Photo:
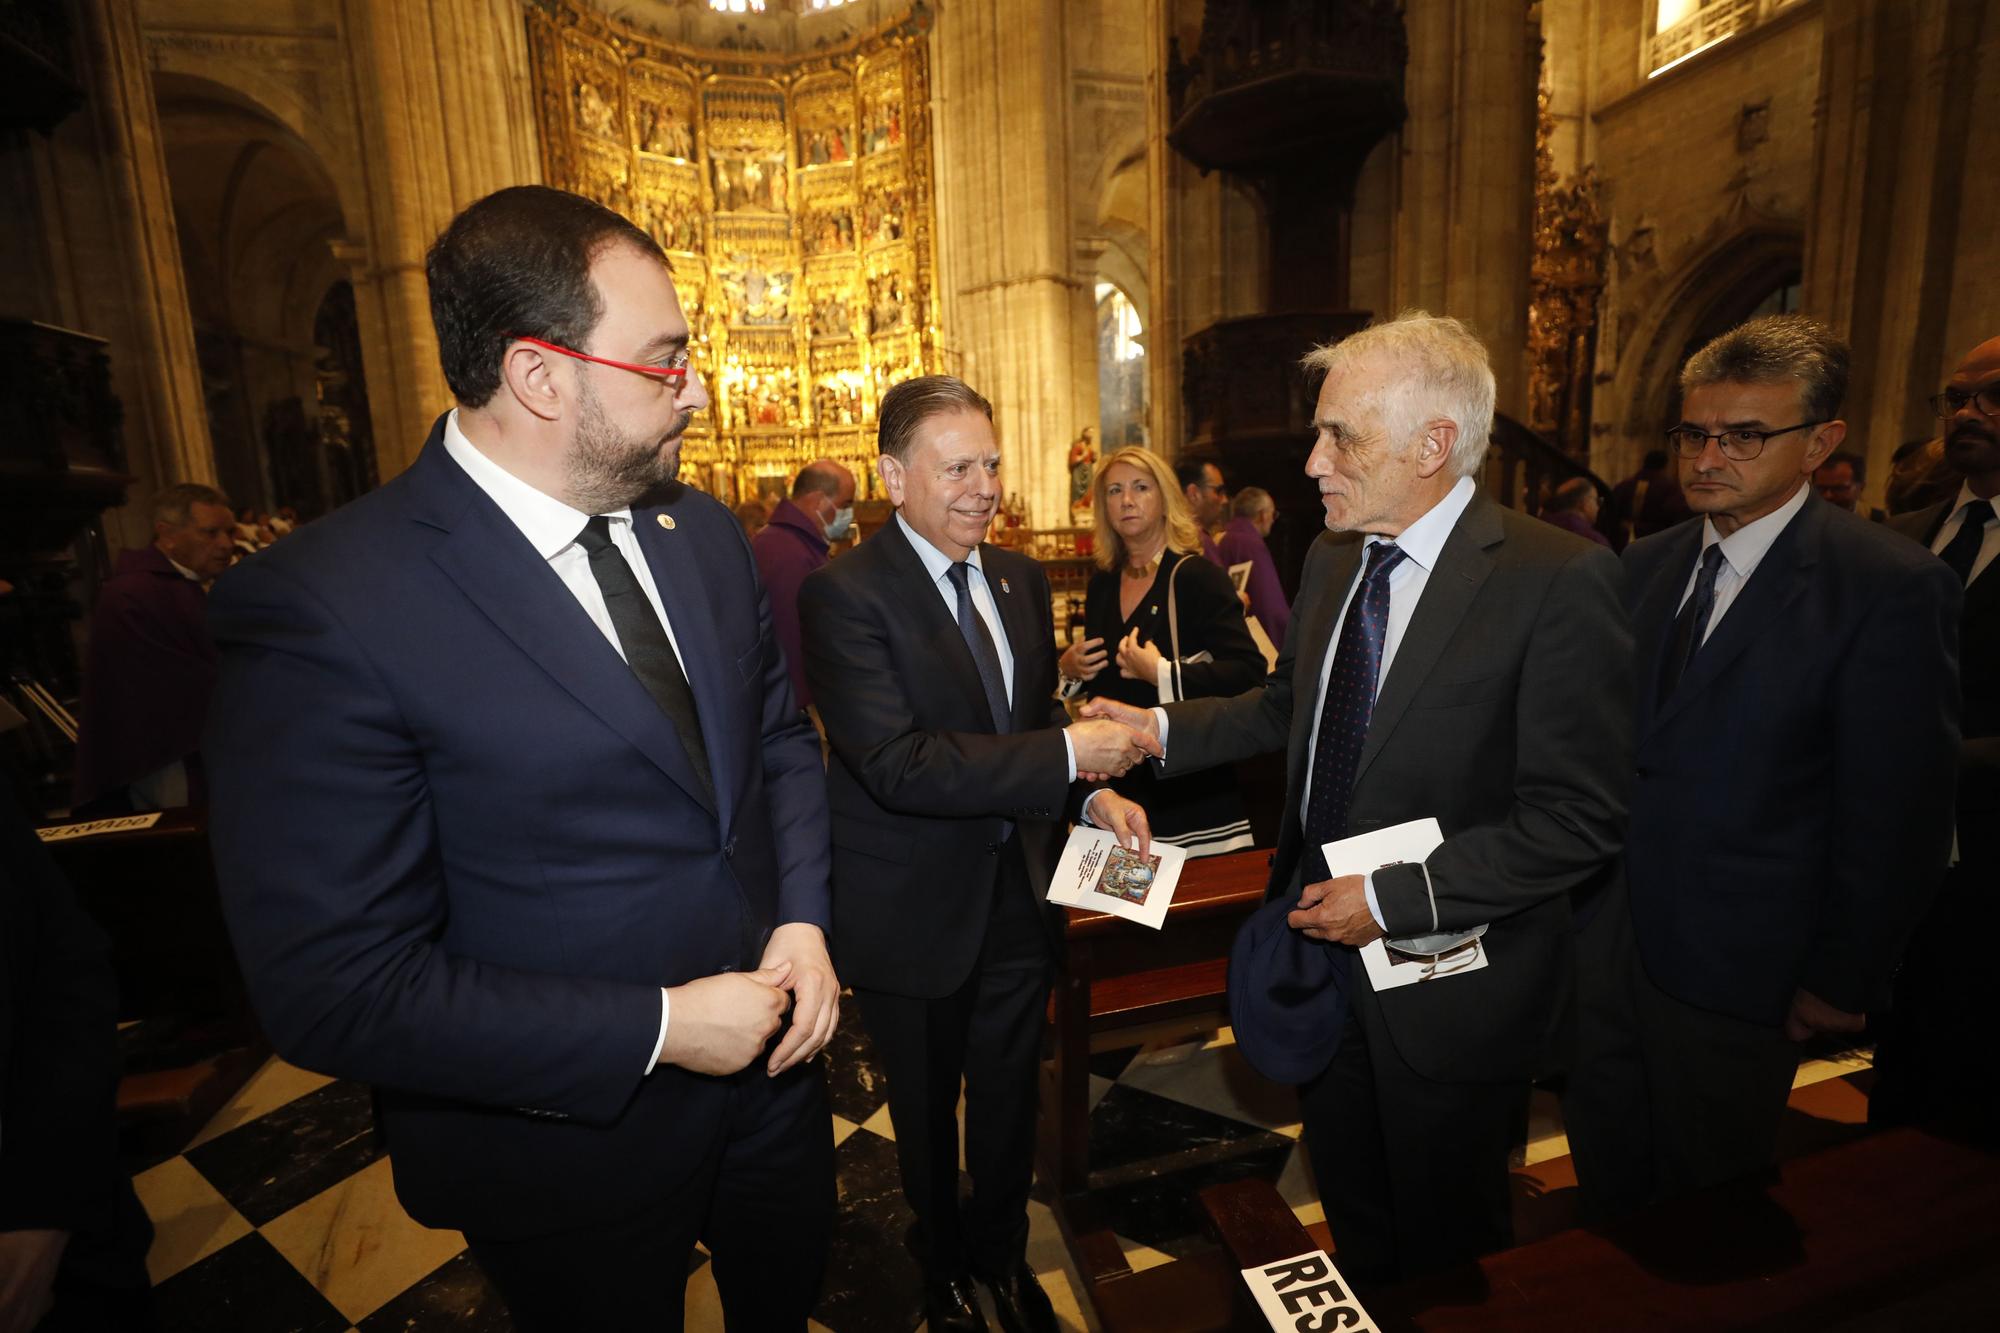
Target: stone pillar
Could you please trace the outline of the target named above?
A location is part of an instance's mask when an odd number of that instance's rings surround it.
[[[932,39],[939,288],[943,323],[959,374],[993,402],[1004,454],[1004,486],[1025,498],[1034,527],[1066,526],[1068,521],[1067,446],[1077,425],[1098,421],[1093,291],[1090,275],[1075,272],[1067,154],[1068,67],[1062,6],[1057,0],[956,0],[940,10]]]
[[[135,7],[123,0],[87,0],[79,6],[79,55],[91,88],[86,113],[96,118],[122,290],[117,304],[127,324],[117,370],[130,428],[125,435],[131,463],[147,490],[181,482],[216,483],[216,472],[156,102]],[[150,540],[150,526],[142,523],[125,534],[129,541]]]
[[[513,0],[443,0],[420,6],[397,0],[352,0],[347,9],[368,180],[367,246],[344,251],[353,279],[380,469],[385,480],[412,462],[437,414],[452,403],[438,364],[422,261],[431,241],[460,208],[498,187],[540,181],[523,13]]]
[[[1149,433],[1153,449],[1171,459],[1177,455],[1184,431],[1179,350],[1186,331],[1179,310],[1180,297],[1173,251],[1180,199],[1172,178],[1174,165],[1179,159],[1165,140],[1171,117],[1165,75],[1171,22],[1166,3],[1147,5],[1150,62],[1146,80],[1148,178],[1150,183],[1148,267],[1149,300],[1147,346],[1150,382]]]
[[[1410,115],[1401,132],[1404,159],[1392,281],[1397,307],[1419,307],[1468,321],[1489,347],[1497,383],[1497,410],[1522,421],[1527,416],[1527,315],[1532,223],[1538,32],[1521,7],[1476,0],[1445,0],[1406,8],[1409,59],[1405,93]]]
[[[1830,0],[1825,4],[1814,197],[1809,211],[1802,296],[1806,310],[1828,321],[1851,344],[1852,370],[1845,413],[1851,445],[1869,458],[1869,498],[1879,503],[1893,450],[1903,442],[1934,436],[1941,427],[1925,403],[1970,346],[2000,331],[2000,243],[1991,222],[1996,191],[1983,168],[1997,143],[1990,117],[1980,117],[1979,71],[2000,68],[2000,18],[1984,0],[1936,0],[1925,4],[1886,5]]]

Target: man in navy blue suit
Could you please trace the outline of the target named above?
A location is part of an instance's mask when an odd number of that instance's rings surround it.
[[[1905,538],[1818,498],[1810,478],[1846,434],[1840,415],[1849,352],[1821,325],[1800,315],[1755,319],[1705,345],[1682,369],[1682,418],[1668,433],[1696,519],[1630,545],[1622,555],[1636,644],[1635,773],[1622,886],[1614,884],[1581,934],[1578,967],[1578,1055],[1564,1107],[1584,1201],[1600,1216],[1770,1168],[1802,1041],[1823,1033],[1859,1033],[1867,1013],[1884,1008],[1903,947],[1947,863],[1958,739],[1957,635],[1960,593],[1951,569]]]
[[[743,530],[721,503],[673,484],[683,430],[708,400],[688,360],[689,331],[659,247],[623,217],[572,194],[520,186],[473,203],[436,240],[426,264],[443,368],[459,407],[439,420],[410,471],[221,579],[211,602],[221,675],[208,738],[216,863],[232,932],[260,1016],[279,1052],[302,1066],[374,1084],[400,1199],[420,1223],[461,1230],[523,1330],[680,1328],[690,1249],[704,1241],[732,1327],[803,1328],[823,1267],[834,1201],[821,1050],[835,1027],[838,987],[827,955],[829,834],[820,746],[791,689]]]

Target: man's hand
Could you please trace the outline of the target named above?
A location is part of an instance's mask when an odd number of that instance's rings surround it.
[[[1129,847],[1144,856],[1150,848],[1150,830],[1148,818],[1140,805],[1108,789],[1091,794],[1085,810],[1099,826],[1112,832],[1122,846]]]
[[[1101,775],[1119,776],[1123,774],[1148,754],[1160,754],[1157,740],[1122,723],[1103,719],[1087,719],[1070,724],[1067,730],[1074,751],[1076,766],[1080,776],[1089,781]]]
[[[1087,701],[1078,712],[1083,719],[1103,719],[1118,722],[1145,736],[1152,743],[1148,752],[1158,757],[1164,754],[1159,748],[1157,718],[1152,709],[1136,707],[1117,700],[1099,697]]]
[[[1802,1042],[1819,1033],[1859,1033],[1865,1028],[1866,1015],[1839,1010],[1803,988],[1796,991],[1784,1026],[1787,1040]]]
[[[823,932],[814,924],[796,922],[778,926],[773,932],[761,960],[762,969],[789,968],[789,979],[781,985],[793,995],[793,1015],[790,1029],[770,1058],[767,1071],[772,1076],[815,1057],[831,1039],[839,1017],[839,986],[826,949]]]
[[[1306,885],[1298,908],[1287,916],[1288,925],[1314,939],[1359,947],[1385,935],[1367,907],[1364,875],[1350,875]]]
[[[0,1333],[30,1333],[53,1308],[52,1288],[56,1270],[70,1233],[62,1230],[20,1230],[0,1233]]]
[[[668,1029],[658,1063],[677,1065],[700,1074],[728,1075],[746,1068],[781,1025],[791,971],[789,963],[752,972],[716,974],[669,989]]]
[[[1157,680],[1159,666],[1164,659],[1156,645],[1142,639],[1136,626],[1118,645],[1117,658],[1121,677],[1152,683]]]

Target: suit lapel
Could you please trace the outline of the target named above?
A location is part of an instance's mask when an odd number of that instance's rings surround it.
[[[1327,655],[1332,651],[1331,634],[1339,612],[1352,587],[1360,562],[1363,543],[1357,539],[1345,537],[1332,539],[1337,543],[1320,594],[1311,606],[1294,612],[1300,618],[1293,681],[1293,699],[1309,702],[1294,720],[1288,764],[1291,791],[1304,790],[1306,760],[1318,710],[1321,680]]]
[[[914,610],[916,625],[927,644],[932,658],[942,663],[953,676],[963,696],[973,708],[972,718],[985,718],[991,716],[986,694],[976,665],[954,615],[947,610],[938,584],[931,578],[922,560],[902,531],[900,524],[892,518],[872,540],[886,540],[890,543],[889,559],[898,581],[897,599]]]
[[[1012,731],[1031,729],[1039,723],[1027,710],[1038,702],[1033,699],[1034,683],[1031,679],[1030,660],[1040,636],[1039,619],[1024,587],[1018,587],[1007,572],[1005,555],[990,545],[981,545],[982,566],[1013,660],[1013,679],[1010,700]]]
[[[696,542],[658,522],[674,507],[671,503],[634,509],[634,532],[666,612],[695,701],[724,828],[729,826],[733,795],[747,756],[731,726],[737,683],[727,676],[737,669],[716,646],[722,643],[699,563],[701,552]]]
[[[1639,734],[1649,732],[1658,703],[1660,678],[1681,596],[1699,558],[1704,523],[1698,520],[1684,524],[1670,540],[1672,546],[1662,558],[1660,569],[1631,612],[1636,631],[1635,688],[1638,692]]]
[[[1774,542],[1692,660],[1672,696],[1662,705],[1647,732],[1665,724],[1689,706],[1750,644],[1767,632],[1808,586],[1811,567],[1817,563],[1820,536],[1827,514],[1823,502],[1811,498]]]
[[[1475,496],[1446,540],[1397,649],[1387,677],[1381,683],[1354,779],[1356,788],[1451,641],[1465,615],[1492,570],[1493,561],[1487,549],[1504,541],[1504,533],[1491,501]]]
[[[435,435],[413,471],[423,470],[428,499],[449,498],[449,504],[412,517],[445,532],[431,558],[479,610],[550,677],[616,733],[626,738],[702,807],[714,808],[671,723],[560,579],[501,510],[450,459]]]

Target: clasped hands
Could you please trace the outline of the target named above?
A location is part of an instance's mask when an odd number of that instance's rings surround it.
[[[1088,782],[1102,782],[1123,774],[1146,757],[1164,757],[1152,713],[1110,700],[1093,699],[1080,710],[1080,719],[1066,729],[1074,751],[1079,778]]]
[[[1155,645],[1142,639],[1136,626],[1118,643],[1115,653],[1121,677],[1149,682],[1156,681],[1163,656]],[[1101,636],[1074,641],[1063,653],[1058,664],[1060,674],[1071,679],[1088,682],[1105,669],[1110,659]]]
[[[775,1076],[816,1056],[832,1037],[839,1018],[839,987],[820,928],[796,921],[774,929],[756,971],[720,973],[669,989],[667,1034],[658,1063],[678,1065],[700,1074],[729,1075],[748,1067],[782,1025],[788,998],[792,1008],[791,1027],[767,1060],[767,1074]]]

